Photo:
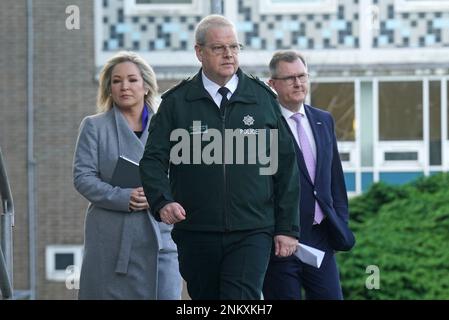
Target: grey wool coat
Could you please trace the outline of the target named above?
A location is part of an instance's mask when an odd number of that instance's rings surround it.
[[[122,155],[138,163],[142,156],[148,135],[148,127],[152,113],[150,109],[148,123],[139,140],[118,108],[114,106],[110,111],[87,117],[81,122],[74,158],[73,171],[75,189],[89,201],[85,222],[85,238],[83,260],[81,269],[79,299],[181,299],[181,277],[179,273],[176,246],[171,238],[171,227],[163,223],[158,223],[148,211],[129,212],[129,202],[132,189],[126,189],[112,186],[109,182],[113,174],[117,160]]]

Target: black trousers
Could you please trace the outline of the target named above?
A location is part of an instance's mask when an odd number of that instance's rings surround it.
[[[342,290],[340,283],[339,273],[333,249],[330,246],[327,239],[327,229],[324,224],[312,226],[311,232],[307,235],[310,245],[325,251],[325,254],[321,265],[319,269],[304,263],[294,256],[283,258],[276,257],[272,254],[266,274],[263,289],[264,298],[267,300],[298,300],[302,299],[302,289],[304,289],[306,300],[339,300],[343,299]]]
[[[174,229],[171,236],[177,245],[180,272],[187,284],[188,293],[193,300],[260,300],[265,273],[268,265],[273,238],[273,228],[246,231],[224,232],[213,232],[191,231]]]

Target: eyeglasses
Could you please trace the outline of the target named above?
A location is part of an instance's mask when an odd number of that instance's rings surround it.
[[[238,54],[240,50],[242,50],[244,45],[237,43],[234,44],[228,45],[208,45],[210,46],[205,45],[201,45],[201,46],[205,46],[209,48],[214,54],[219,55],[223,54],[227,51],[228,47],[232,54]]]
[[[304,74],[295,75],[282,77],[272,77],[272,79],[285,81],[288,85],[293,85],[296,81],[296,79],[298,79],[300,83],[305,83],[307,82],[309,78],[309,74],[308,73],[304,73]]]

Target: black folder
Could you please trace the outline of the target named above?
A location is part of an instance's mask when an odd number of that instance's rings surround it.
[[[139,168],[139,164],[123,156],[120,156],[117,162],[110,184],[116,186],[123,188],[136,188],[142,186],[140,177]]]

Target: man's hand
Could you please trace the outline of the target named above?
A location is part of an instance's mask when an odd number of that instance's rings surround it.
[[[180,204],[176,202],[166,204],[162,209],[160,209],[159,213],[162,221],[167,224],[172,224],[176,223],[185,219],[186,213],[184,209]]]
[[[275,249],[275,255],[279,257],[287,257],[291,255],[295,252],[297,247],[298,241],[296,238],[288,236],[282,235],[277,235],[274,237]]]

